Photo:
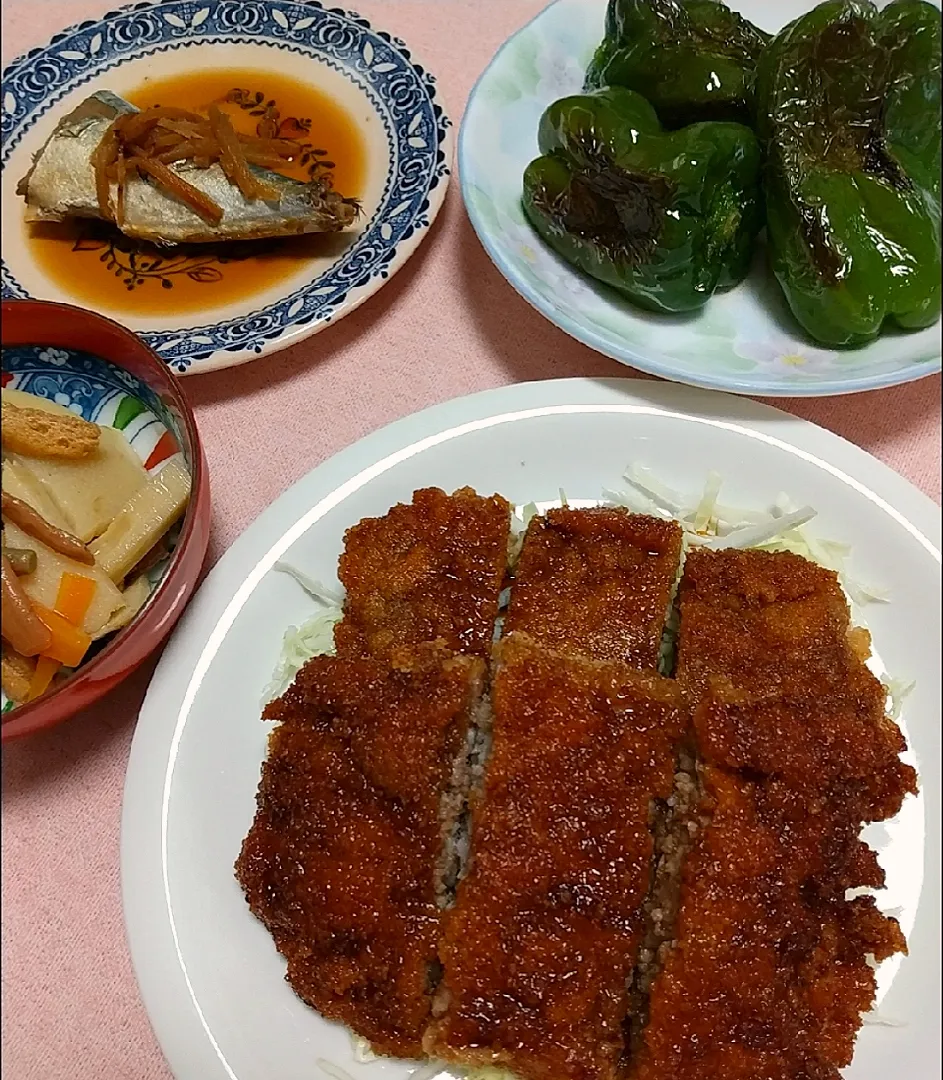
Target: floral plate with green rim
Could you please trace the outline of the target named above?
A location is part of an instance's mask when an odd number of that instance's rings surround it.
[[[697,314],[674,317],[645,312],[572,268],[543,243],[525,219],[521,203],[521,178],[527,163],[538,154],[536,135],[539,117],[550,102],[580,90],[587,65],[603,34],[606,0],[556,0],[501,47],[471,93],[459,136],[459,174],[464,201],[474,228],[489,255],[512,286],[547,318],[570,335],[602,353],[639,370],[691,385],[740,393],[787,397],[835,395],[881,388],[921,378],[941,370],[940,325],[916,332],[888,332],[862,349],[836,350],[815,346],[794,320],[759,249],[748,279],[737,288],[715,297]],[[776,31],[810,6],[802,0],[784,0],[773,7],[758,0],[740,0],[731,5],[762,28]]]

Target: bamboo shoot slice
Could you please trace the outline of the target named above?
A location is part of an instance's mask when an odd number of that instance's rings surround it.
[[[26,469],[17,462],[8,458],[3,462],[2,473],[2,490],[12,496],[24,502],[43,517],[49,524],[69,532],[69,523],[59,509],[49,494],[38,480]]]
[[[32,573],[18,579],[30,599],[50,609],[55,607],[63,573],[67,572],[92,578],[96,581],[96,591],[82,622],[82,629],[92,636],[125,606],[122,594],[112,581],[99,567],[80,564],[54,551],[10,522],[4,522],[5,542],[12,547],[34,550],[37,557],[37,569]]]
[[[104,426],[100,433],[98,449],[86,458],[72,460],[64,459],[42,459],[13,454],[8,456],[29,473],[54,501],[62,517],[66,519],[68,529],[86,543],[103,532],[137,490],[147,483],[147,472],[122,432]]]
[[[125,627],[142,609],[152,590],[146,575],[142,574],[137,577],[123,590],[122,595],[125,606],[114,614],[104,626],[93,636],[93,641],[98,639]]]
[[[70,410],[54,401],[23,391],[10,388],[3,388],[0,392],[0,398],[3,402],[23,408],[29,408],[60,415],[70,414]]]
[[[158,540],[182,515],[188,502],[191,482],[189,474],[179,460],[171,458],[159,472],[151,476],[145,485],[136,491],[105,532],[89,545],[98,565],[115,582],[120,582]]]

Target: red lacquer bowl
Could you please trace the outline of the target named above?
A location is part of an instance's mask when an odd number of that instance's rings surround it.
[[[2,742],[53,726],[69,718],[106,694],[138,667],[165,640],[182,613],[198,582],[208,547],[211,515],[208,472],[194,417],[178,381],[158,356],[138,336],[107,318],[73,306],[34,300],[9,300],[2,303],[2,346],[32,345],[79,350],[123,368],[149,387],[176,417],[192,479],[191,497],[169,567],[142,611],[97,654],[57,688],[33,702],[19,706],[5,716],[0,732]]]

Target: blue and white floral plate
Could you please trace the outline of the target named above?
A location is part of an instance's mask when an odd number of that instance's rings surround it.
[[[352,243],[312,260],[299,261],[298,272],[260,290],[248,300],[208,307],[186,316],[131,314],[95,307],[141,335],[178,374],[202,372],[246,362],[299,341],[355,309],[403,265],[427,233],[444,199],[454,146],[451,125],[438,100],[435,78],[413,61],[405,44],[354,14],[323,7],[314,0],[148,0],[74,26],[11,63],[2,76],[2,298],[32,297],[76,303],[46,274],[34,256],[23,219],[23,200],[16,195],[16,185],[60,118],[95,90],[108,89],[120,94],[139,87],[144,79],[172,77],[201,65],[222,69],[266,69],[318,88],[355,118],[364,142],[366,161],[361,218]]]
[[[521,178],[527,163],[538,154],[536,135],[540,114],[553,100],[580,90],[588,61],[602,37],[606,0],[557,0],[501,47],[473,90],[462,124],[459,142],[459,172],[464,200],[474,228],[491,258],[515,289],[553,323],[595,350],[640,370],[693,385],[742,393],[781,396],[821,396],[875,389],[921,378],[941,369],[940,325],[915,333],[889,333],[860,350],[840,351],[816,347],[794,321],[760,251],[749,279],[733,291],[715,297],[699,314],[680,318],[646,313],[574,270],[542,243],[525,219],[521,205]],[[731,5],[764,29],[776,31],[810,6],[813,0],[733,0]]]

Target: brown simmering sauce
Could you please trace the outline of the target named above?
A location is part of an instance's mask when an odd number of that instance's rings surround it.
[[[30,226],[30,248],[45,276],[76,301],[122,313],[161,316],[223,307],[258,293],[297,273],[305,263],[340,250],[344,241],[334,234],[161,249],[126,237],[103,223],[78,221]],[[366,151],[362,134],[348,111],[319,89],[284,75],[243,69],[215,69],[150,80],[122,96],[141,109],[156,105],[175,106],[203,113],[215,101],[230,116],[238,132],[256,135],[266,104],[275,103],[284,137],[296,138],[318,152],[305,166],[292,163],[284,174],[305,181],[311,161],[318,160],[322,171],[332,173],[334,188],[348,197],[362,197],[366,173]]]

